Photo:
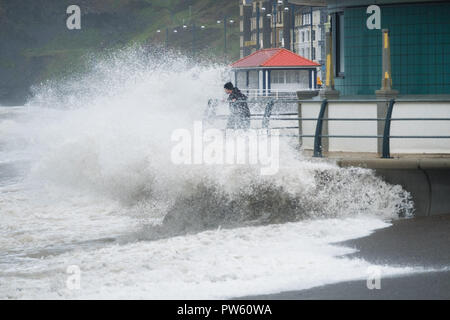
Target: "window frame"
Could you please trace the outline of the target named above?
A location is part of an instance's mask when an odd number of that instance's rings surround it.
[[[309,26],[311,23],[311,15],[308,11],[308,13],[303,13],[302,16],[302,23],[303,21],[302,25],[305,26]]]
[[[340,43],[345,40],[344,26],[341,26],[341,21],[344,22],[344,11],[333,13],[332,18],[332,25],[333,51],[333,55],[334,73],[336,78],[345,78],[345,55],[341,58],[341,48],[345,53],[345,43]],[[343,61],[343,72],[342,70],[342,66],[341,61]]]

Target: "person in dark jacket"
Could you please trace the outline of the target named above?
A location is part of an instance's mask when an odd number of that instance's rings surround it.
[[[228,119],[227,128],[230,129],[248,129],[250,126],[250,111],[247,102],[247,98],[238,88],[233,86],[232,82],[227,82],[224,86],[225,91],[229,96],[227,100],[230,106],[230,115]]]

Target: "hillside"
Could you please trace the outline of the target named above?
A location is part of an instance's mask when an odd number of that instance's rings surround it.
[[[233,25],[228,27],[227,40],[228,53],[226,59],[231,60],[239,56],[239,29],[238,25],[239,9],[237,0],[60,0],[0,0],[0,104],[12,104],[23,103],[29,93],[30,86],[47,79],[53,79],[78,70],[86,53],[99,52],[105,49],[121,48],[136,43],[151,46],[155,44],[166,45],[166,29],[169,29],[168,48],[175,48],[187,55],[195,54],[198,58],[203,53],[216,55],[223,62],[224,37],[222,24],[216,23],[225,15],[237,21]],[[75,3],[81,7],[81,30],[67,30],[66,25],[66,7]],[[195,23],[197,32],[192,33],[192,27]],[[199,28],[204,25],[204,29]]]

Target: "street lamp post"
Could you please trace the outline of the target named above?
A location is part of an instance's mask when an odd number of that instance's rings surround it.
[[[224,25],[224,53],[226,56],[227,50],[227,18],[225,15],[223,19]]]
[[[168,40],[169,34],[168,36],[169,31],[168,28],[166,28],[165,33],[165,47],[167,50],[168,44]],[[161,29],[159,29],[156,31],[159,35],[161,33]]]
[[[311,5],[310,7],[310,59],[313,60],[313,42],[312,38],[313,28],[313,9]]]
[[[227,16],[223,16],[224,34],[224,55],[228,54],[227,53],[227,23],[233,24],[235,21],[232,19],[231,18],[228,22],[228,18]],[[220,24],[222,22],[221,20],[217,20],[217,24]]]
[[[291,18],[292,38],[291,40],[292,44],[292,49],[295,54],[296,50],[295,45],[297,40],[296,37],[296,33],[295,26],[296,22],[295,18],[296,12],[294,5],[291,5],[291,12],[290,10]]]
[[[193,22],[192,27],[192,54],[194,58],[196,55],[197,48],[196,47],[196,42],[197,38],[196,37],[197,27],[195,23],[196,22]],[[200,28],[200,30],[204,30],[206,28],[205,25],[201,25]]]
[[[283,6],[283,2],[282,0],[278,0],[273,3],[273,8],[271,16],[270,14],[266,15],[269,17],[272,16],[273,30],[273,46],[274,48],[278,47],[278,44],[277,25],[278,11],[282,12],[283,11],[282,6]],[[288,9],[286,11],[290,9],[286,7]]]
[[[259,44],[260,38],[260,11],[259,4],[256,9],[256,19],[257,37],[257,50],[261,49],[260,48],[260,42]]]
[[[293,35],[291,37],[291,27],[293,12],[292,7],[286,6],[284,7],[283,18],[283,47],[287,47],[290,51],[292,49]]]
[[[168,48],[169,40],[169,28],[166,28],[165,42],[165,46],[166,50]]]
[[[278,47],[277,46],[277,34],[276,30],[277,18],[277,5],[275,2],[273,5],[273,14],[272,18],[273,24],[273,34],[274,48]]]
[[[196,37],[195,31],[196,33],[196,25],[194,22],[192,25],[192,54],[195,59],[196,51],[196,39],[195,35]]]

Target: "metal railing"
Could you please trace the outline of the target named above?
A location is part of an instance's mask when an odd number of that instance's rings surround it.
[[[382,139],[382,158],[391,158],[390,153],[390,139],[450,139],[450,136],[393,136],[390,134],[392,121],[450,121],[450,118],[392,118],[393,111],[396,100],[392,98],[389,102],[386,117],[382,118],[323,118],[328,104],[328,99],[323,99],[318,119],[314,119],[317,123],[314,145],[314,157],[323,157],[322,148],[322,137],[333,138],[357,138]],[[383,135],[371,135],[367,136],[357,135],[323,135],[322,132],[323,121],[381,121],[385,122],[384,131]],[[304,120],[311,120],[309,119],[301,119]]]
[[[270,98],[281,99],[285,100],[288,99],[292,100],[297,98],[297,93],[298,89],[294,90],[284,89],[241,89],[240,91],[246,95],[250,98],[262,98],[266,97]],[[306,91],[316,91],[319,89],[309,88],[302,88],[301,90],[305,92]]]
[[[252,121],[261,121],[261,129],[265,129],[270,131],[271,130],[295,129],[299,129],[299,126],[288,126],[270,127],[270,122],[277,120],[282,120],[299,121],[298,112],[294,113],[289,113],[285,112],[281,113],[273,113],[274,106],[278,103],[294,103],[298,102],[298,99],[275,99],[272,97],[261,97],[257,99],[250,99],[246,101],[249,104],[265,105],[263,113],[255,113],[251,114],[250,119]],[[216,100],[210,99],[208,102],[208,108],[205,113],[205,119],[209,122],[216,120],[225,120],[229,118],[229,115],[217,115],[215,110],[219,102]],[[287,134],[281,134],[278,136],[293,137],[299,137],[299,135]],[[290,116],[290,118],[286,117]]]
[[[262,128],[270,130],[299,129],[299,126],[290,126],[270,127],[270,121],[316,121],[315,135],[307,134],[297,134],[279,135],[284,136],[304,138],[314,138],[314,144],[313,157],[323,157],[323,149],[322,138],[366,139],[382,139],[382,158],[391,158],[390,153],[390,143],[391,139],[450,139],[450,136],[422,136],[416,135],[412,136],[398,135],[395,136],[391,135],[391,125],[393,121],[450,121],[450,118],[392,118],[394,107],[396,100],[392,99],[388,102],[388,106],[386,116],[381,118],[325,118],[326,111],[329,103],[328,99],[303,101],[308,103],[315,102],[321,102],[319,114],[317,118],[305,118],[299,117],[298,113],[273,113],[273,108],[278,102],[283,103],[298,103],[302,101],[295,99],[290,100],[269,98],[265,100],[249,100],[248,104],[257,104],[266,103],[265,112],[262,114],[251,114],[251,120],[256,121],[262,121]],[[383,135],[335,135],[323,134],[323,125],[324,121],[368,121],[385,122]],[[336,100],[339,102],[387,102],[384,100]],[[213,118],[220,119],[227,119],[228,115],[217,115]],[[422,102],[417,100],[400,100],[403,102]],[[424,100],[423,102],[430,102],[430,100]]]

